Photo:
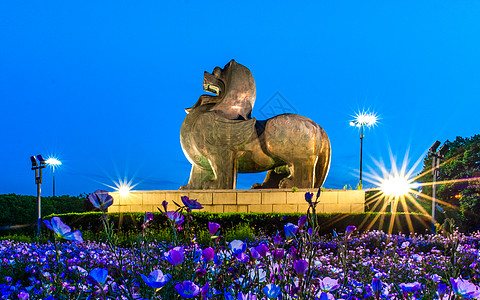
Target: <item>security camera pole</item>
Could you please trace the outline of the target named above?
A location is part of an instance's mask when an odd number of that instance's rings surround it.
[[[39,238],[41,230],[41,193],[42,173],[42,169],[46,167],[46,162],[41,155],[37,155],[37,157],[31,155],[32,170],[35,170],[35,182],[37,185],[37,213],[38,211],[37,220],[37,239]],[[39,163],[38,165],[37,160],[37,158]]]
[[[432,173],[433,177],[432,184],[432,227],[431,231],[434,235],[436,232],[435,224],[436,222],[436,181],[439,170],[440,164],[440,160],[444,158],[444,155],[448,148],[445,144],[437,151],[436,150],[441,143],[440,141],[436,141],[429,150],[429,154],[432,158]]]

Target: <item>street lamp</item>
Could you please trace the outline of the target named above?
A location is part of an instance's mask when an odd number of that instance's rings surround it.
[[[375,113],[361,112],[355,115],[355,119],[350,122],[350,126],[359,127],[360,129],[360,162],[359,183],[359,187],[362,188],[362,159],[364,131],[364,127],[370,128],[372,126],[376,124],[378,118]]]
[[[436,181],[439,170],[440,164],[440,160],[443,159],[445,154],[448,149],[448,146],[444,144],[438,151],[436,151],[441,143],[440,141],[437,141],[430,147],[428,155],[432,157],[432,172],[433,176],[432,185],[432,228],[432,234],[435,234],[436,229],[435,228],[435,222],[436,216],[435,218],[436,208]]]
[[[37,238],[39,238],[41,229],[41,193],[42,173],[42,169],[46,167],[46,162],[41,155],[37,155],[36,157],[31,155],[32,170],[35,170],[35,182],[37,185],[37,213],[38,211],[37,218]],[[38,159],[38,164],[37,162]]]
[[[57,159],[53,157],[51,157],[47,159],[46,162],[52,169],[53,175],[53,197],[55,197],[55,171],[56,167],[60,166],[62,163]]]

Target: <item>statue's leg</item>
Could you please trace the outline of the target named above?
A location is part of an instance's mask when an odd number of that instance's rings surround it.
[[[304,161],[298,160],[300,161],[294,161],[289,165],[291,174],[290,176],[281,180],[279,187],[282,188],[289,188],[293,187],[304,188],[314,188],[314,168],[315,162]]]
[[[268,171],[263,183],[258,183],[255,184],[250,188],[255,189],[274,189],[278,188],[281,180],[289,176],[290,172],[279,172],[278,173],[276,169],[274,170],[270,170]]]
[[[216,177],[215,180],[208,183],[209,184],[208,189],[236,189],[236,156],[234,151],[225,150],[210,158],[210,163]]]
[[[180,187],[181,190],[194,189],[204,189],[205,183],[214,179],[214,174],[212,170],[209,170],[201,168],[195,165],[192,165],[192,167],[190,175],[189,182],[187,185]]]

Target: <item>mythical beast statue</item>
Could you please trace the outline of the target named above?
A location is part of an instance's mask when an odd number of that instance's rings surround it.
[[[203,89],[216,95],[202,95],[194,106],[186,110],[187,114],[181,129],[181,145],[186,156],[192,164],[189,184],[180,189],[236,189],[236,173],[250,173],[268,171],[265,181],[261,184],[256,184],[251,188],[290,188],[294,186],[301,188],[317,188],[323,184],[329,169],[331,153],[330,143],[327,135],[321,127],[308,118],[293,114],[282,114],[266,120],[259,121],[251,117],[256,95],[255,82],[249,69],[232,59],[223,69],[216,67],[212,73],[204,72]]]

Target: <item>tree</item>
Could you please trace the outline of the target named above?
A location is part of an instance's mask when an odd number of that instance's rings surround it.
[[[444,202],[439,205],[459,221],[463,221],[464,229],[469,230],[473,230],[480,229],[480,135],[475,135],[470,138],[457,137],[453,143],[447,140],[445,143],[448,147],[445,157],[442,161],[437,178],[437,199]],[[419,182],[430,183],[433,181],[432,168],[432,157],[428,156],[424,159],[424,165]],[[432,195],[432,185],[426,185],[421,191],[428,196]],[[424,205],[428,207],[428,200]]]

